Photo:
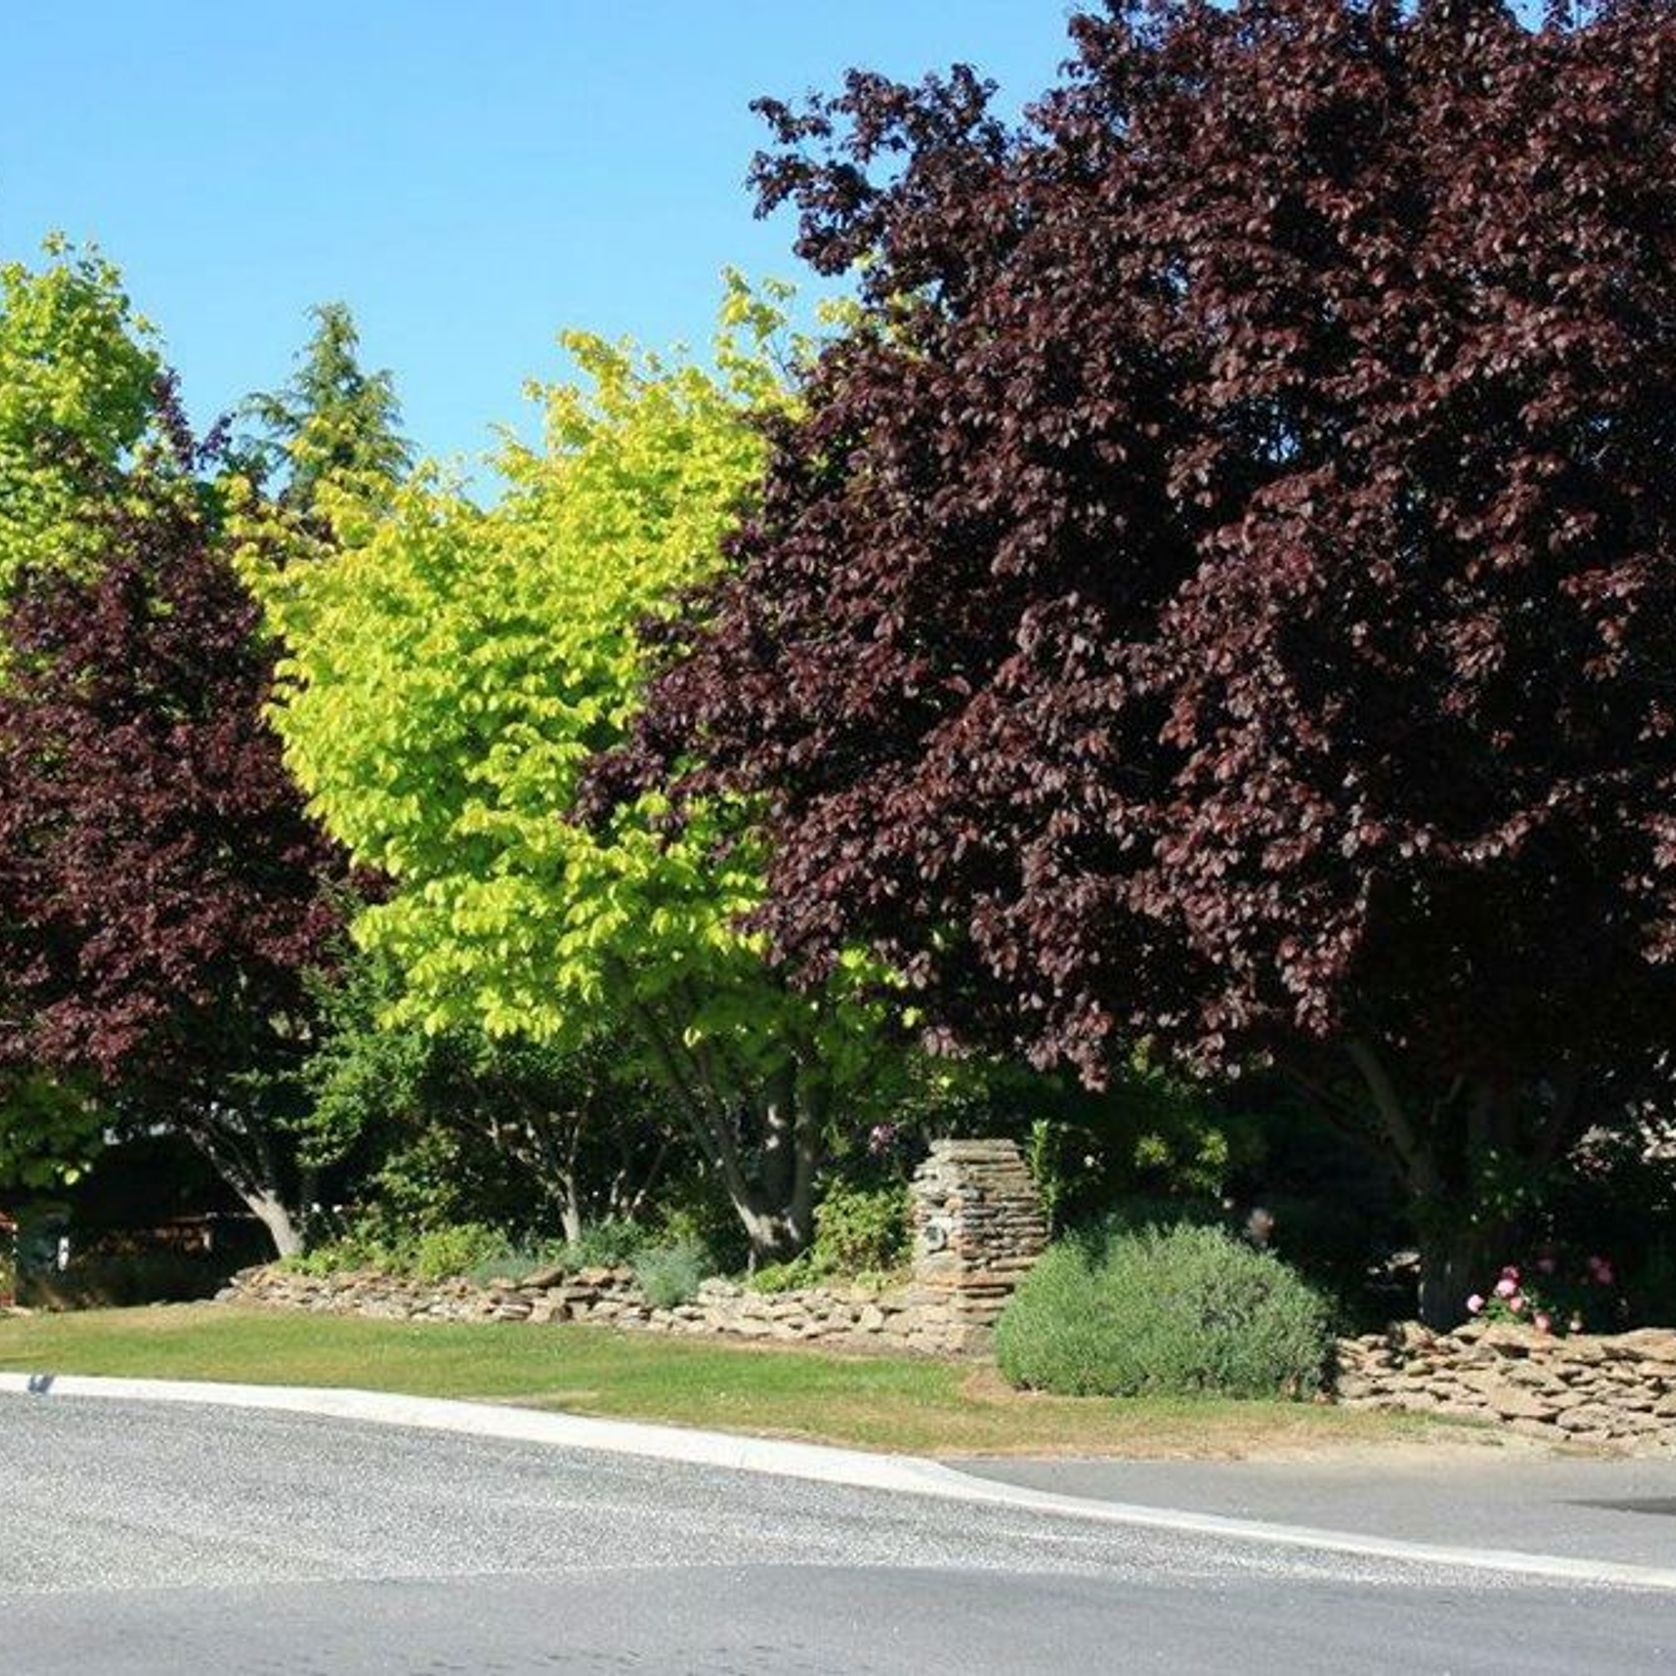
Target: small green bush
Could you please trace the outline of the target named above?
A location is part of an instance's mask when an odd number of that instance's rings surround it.
[[[764,1265],[753,1272],[749,1278],[749,1288],[760,1293],[776,1295],[817,1286],[828,1277],[828,1272],[817,1265],[813,1253],[807,1252],[785,1262]]]
[[[358,1270],[368,1270],[429,1283],[469,1275],[492,1267],[496,1274],[507,1273],[514,1262],[512,1248],[503,1231],[477,1223],[449,1225],[416,1232],[395,1230],[371,1219],[301,1256],[285,1259],[284,1267],[317,1277]]]
[[[659,1309],[673,1308],[692,1301],[706,1275],[708,1267],[703,1249],[694,1243],[680,1243],[641,1250],[634,1258],[633,1266],[636,1281],[648,1304]]]
[[[1068,1238],[1049,1249],[1025,1278],[997,1324],[996,1349],[1001,1372],[1016,1385],[1069,1395],[1212,1394],[1248,1397],[1303,1396],[1319,1388],[1331,1341],[1331,1312],[1326,1300],[1278,1258],[1248,1246],[1219,1228],[1185,1225],[1167,1229],[1154,1226]]]
[[[824,1275],[852,1276],[888,1271],[900,1265],[908,1255],[910,1239],[908,1194],[904,1188],[852,1189],[835,1185],[827,1190],[816,1210],[816,1232],[813,1250],[814,1266]]]
[[[418,1280],[428,1283],[462,1276],[484,1264],[507,1264],[510,1248],[504,1232],[481,1224],[466,1223],[432,1229],[415,1237],[407,1260],[408,1271]]]
[[[557,1268],[571,1275],[588,1268],[616,1268],[628,1263],[651,1242],[649,1234],[642,1226],[624,1221],[606,1221],[585,1229],[580,1240],[514,1244],[502,1240],[498,1248],[463,1272],[463,1278],[480,1285],[504,1278],[515,1280],[541,1269]]]
[[[398,1272],[392,1265],[392,1248],[379,1240],[352,1231],[339,1237],[318,1243],[305,1252],[281,1259],[276,1267],[317,1278],[362,1270],[374,1270],[380,1272]]]
[[[580,1239],[566,1244],[556,1260],[572,1269],[595,1267],[616,1267],[630,1262],[653,1242],[648,1230],[640,1224],[623,1220],[606,1220],[585,1228]]]

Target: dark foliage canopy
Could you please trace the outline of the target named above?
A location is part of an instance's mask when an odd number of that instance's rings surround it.
[[[1668,2],[1553,9],[1539,30],[1491,0],[1114,4],[1071,23],[1076,58],[1017,130],[995,121],[970,70],[907,88],[864,74],[802,109],[764,101],[777,146],[755,168],[763,209],[796,206],[800,253],[823,273],[858,272],[863,317],[812,369],[801,415],[779,425],[762,511],[736,541],[734,570],[667,631],[670,659],[634,748],[599,767],[597,794],[683,766],[689,789],[730,788],[760,799],[775,851],[766,926],[783,958],[815,974],[860,942],[907,974],[944,1028],[1104,1076],[1116,1043],[1143,1035],[1210,1066],[1268,1053],[1312,1076],[1346,1046],[1400,1127],[1475,1086],[1487,1101],[1536,1088],[1552,1147],[1591,1105],[1658,1071],[1676,992],[1676,23]]]
[[[338,923],[327,885],[338,867],[333,851],[307,817],[262,714],[272,670],[254,606],[217,540],[207,494],[179,467],[134,473],[109,500],[98,572],[87,578],[42,570],[24,575],[7,619],[0,682],[0,1059],[85,1077],[187,1122],[206,1121],[241,1099],[236,1084],[296,1055],[307,1006],[301,976]]]

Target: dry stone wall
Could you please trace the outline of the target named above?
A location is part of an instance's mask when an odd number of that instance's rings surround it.
[[[1557,1442],[1676,1451],[1676,1330],[1650,1329],[1608,1336],[1578,1335],[1560,1338],[1517,1325],[1475,1322],[1445,1335],[1411,1322],[1395,1326],[1384,1333],[1339,1342],[1336,1395],[1346,1405],[1423,1412],[1496,1422],[1524,1434]]]
[[[627,1268],[596,1268],[568,1275],[550,1270],[479,1286],[461,1280],[429,1284],[369,1272],[313,1277],[274,1266],[243,1270],[219,1295],[219,1300],[323,1313],[409,1321],[550,1323],[585,1322],[668,1334],[721,1334],[745,1339],[826,1344],[830,1347],[897,1349],[941,1355],[960,1354],[973,1349],[969,1324],[951,1309],[944,1294],[923,1295],[914,1287],[877,1292],[862,1288],[812,1288],[776,1294],[757,1293],[726,1280],[706,1280],[691,1303],[665,1309],[650,1306]]]

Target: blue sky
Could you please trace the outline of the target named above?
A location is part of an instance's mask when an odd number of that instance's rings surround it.
[[[96,239],[124,269],[133,297],[161,328],[193,413],[203,422],[250,390],[283,382],[312,302],[341,297],[356,311],[368,362],[395,370],[411,436],[431,454],[477,453],[493,423],[521,420],[521,381],[560,371],[553,333],[571,323],[658,343],[707,340],[722,265],[798,278],[787,217],[757,224],[741,180],[763,130],[746,108],[751,97],[830,87],[852,63],[908,78],[964,58],[998,80],[1010,106],[1036,94],[1065,55],[1068,0],[613,0],[288,0],[266,7],[214,0],[0,0],[0,255],[30,255],[49,228]]]

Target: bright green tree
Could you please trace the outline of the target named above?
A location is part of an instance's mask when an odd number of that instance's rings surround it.
[[[16,260],[0,265],[0,600],[8,597],[23,566],[75,567],[95,562],[100,525],[92,510],[110,493],[113,475],[143,443],[160,414],[164,372],[150,326],[134,312],[116,268],[95,250],[80,250],[55,237],[44,246],[44,261],[36,268]]]
[[[858,1117],[863,1084],[880,1062],[867,1013],[837,991],[794,995],[777,980],[738,921],[759,899],[760,861],[746,810],[718,804],[699,811],[673,841],[661,830],[655,794],[619,809],[602,828],[571,821],[581,771],[594,752],[617,741],[639,704],[648,665],[640,627],[712,570],[761,473],[766,446],[755,419],[787,402],[771,352],[780,314],[737,282],[729,289],[712,372],[575,332],[564,337],[582,380],[534,391],[546,408],[544,446],[506,444],[498,459],[505,493],[486,511],[426,471],[396,494],[388,515],[360,543],[306,565],[252,563],[287,651],[277,720],[292,765],[332,833],[396,883],[391,897],[363,912],[357,935],[404,971],[408,1009],[436,1031],[464,1025],[542,1042],[580,1044],[608,1026],[630,1029],[729,1194],[760,1257],[790,1255],[811,1239],[815,1173],[835,1110]]]

